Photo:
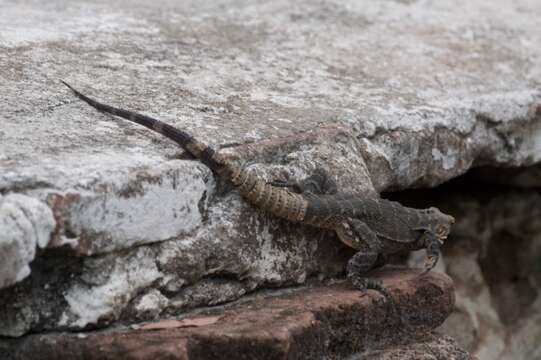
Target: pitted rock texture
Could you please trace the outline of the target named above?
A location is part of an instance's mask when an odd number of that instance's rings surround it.
[[[454,293],[451,279],[445,275],[434,273],[422,276],[412,271],[384,271],[379,274],[392,292],[397,308],[393,310],[380,293],[370,291],[364,296],[346,284],[300,289],[264,296],[260,295],[236,304],[210,310],[176,320],[172,319],[137,325],[136,329],[126,328],[101,332],[90,332],[80,335],[67,333],[42,335],[29,335],[23,338],[0,342],[0,355],[13,360],[34,359],[37,353],[42,360],[63,358],[106,359],[230,359],[234,358],[253,359],[319,359],[324,358],[341,359],[356,353],[391,348],[398,344],[408,343],[404,339],[417,338],[417,343],[423,339],[423,354],[442,353],[442,343],[446,343],[448,354],[456,353],[467,354],[447,340],[436,340],[427,332],[439,325],[454,308]],[[469,359],[468,355],[455,359]]]
[[[119,319],[134,321],[189,308],[233,300],[260,287],[276,287],[302,283],[311,276],[327,277],[341,274],[346,260],[351,254],[332,234],[287,224],[254,211],[199,163],[179,159],[180,152],[173,144],[129,123],[100,114],[74,98],[57,80],[63,78],[82,91],[115,105],[143,112],[189,131],[267,179],[304,177],[318,166],[328,168],[344,191],[361,191],[372,197],[378,191],[437,185],[481,164],[505,166],[530,165],[541,161],[540,91],[541,57],[539,23],[541,7],[537,2],[477,1],[321,1],[216,2],[184,1],[63,2],[12,3],[0,13],[0,194],[5,197],[22,194],[50,207],[54,221],[40,221],[39,235],[54,229],[41,255],[31,264],[31,276],[0,293],[1,335],[16,336],[32,331],[101,327]],[[27,263],[34,257],[32,250],[17,251],[19,259],[8,266],[1,287],[23,279],[28,273]],[[22,232],[10,240],[10,248],[30,249],[27,235]],[[0,235],[14,227],[0,221]]]

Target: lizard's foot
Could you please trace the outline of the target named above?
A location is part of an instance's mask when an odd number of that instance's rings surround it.
[[[422,275],[423,273],[423,275],[427,273],[432,269],[434,268],[438,261],[438,256],[433,256],[429,255],[425,261],[424,269]]]
[[[350,280],[355,288],[360,290],[364,293],[370,289],[375,290],[381,293],[385,298],[389,302],[394,304],[394,300],[389,290],[385,287],[380,279],[362,277],[360,276],[355,276],[350,278]]]
[[[350,280],[355,288],[359,289],[363,292],[362,296],[366,295],[367,290],[371,289],[377,291],[383,295],[385,300],[387,311],[387,317],[393,321],[397,321],[401,328],[407,329],[410,327],[403,317],[390,291],[385,287],[380,279],[371,278],[367,278],[359,276],[351,277],[350,276]]]
[[[368,289],[372,289],[377,290],[384,287],[381,280],[364,277],[360,275],[371,270],[377,261],[379,253],[375,252],[370,252],[358,251],[348,262],[346,269],[346,275],[354,287],[364,292]],[[370,230],[367,230],[366,234],[370,234]],[[355,226],[353,230],[359,230]]]
[[[303,194],[335,194],[337,191],[337,186],[333,179],[331,178],[323,168],[316,168],[313,174],[306,178],[300,181],[294,181],[276,180],[268,182],[268,184],[278,187],[285,187],[296,193]]]

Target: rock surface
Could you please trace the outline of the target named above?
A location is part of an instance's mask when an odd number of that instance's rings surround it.
[[[448,339],[433,336],[427,333],[440,324],[453,309],[454,295],[451,278],[434,272],[424,276],[412,271],[386,271],[379,274],[392,292],[396,305],[395,309],[377,292],[369,291],[365,296],[343,284],[324,287],[304,288],[270,296],[259,295],[236,304],[214,309],[177,320],[172,319],[143,324],[132,330],[126,329],[76,334],[29,335],[20,339],[0,342],[0,356],[15,360],[34,359],[37,353],[42,360],[63,358],[106,359],[230,359],[234,358],[253,359],[314,359],[329,358],[340,359],[356,353],[372,353],[390,348],[389,353],[400,351],[419,354],[434,353],[440,358],[451,359],[470,359],[469,355]],[[423,340],[416,345],[406,339]]]
[[[267,179],[278,177],[303,178],[318,165],[329,169],[342,189],[372,194],[379,191],[438,185],[478,165],[527,166],[541,161],[541,61],[540,34],[541,5],[536,1],[334,1],[211,2],[189,1],[66,2],[54,1],[13,3],[0,13],[0,177],[1,211],[15,215],[0,220],[0,259],[11,259],[1,264],[0,287],[12,285],[0,292],[0,336],[20,336],[28,332],[104,327],[119,320],[133,322],[233,300],[258,288],[299,284],[313,276],[329,277],[342,273],[345,261],[351,254],[331,234],[288,224],[255,211],[230,192],[201,164],[180,159],[177,147],[139,127],[99,114],[73,97],[57,80],[62,77],[81,90],[113,104],[141,111],[193,133]],[[22,196],[26,205],[6,210],[7,200]]]
[[[459,347],[453,339],[445,336],[429,334],[422,335],[404,342],[403,344],[397,345],[385,350],[368,351],[351,358],[351,360],[417,360],[421,359],[432,360],[464,360],[468,359],[477,360],[476,358],[472,357],[465,351]]]

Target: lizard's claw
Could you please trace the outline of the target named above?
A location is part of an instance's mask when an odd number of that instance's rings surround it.
[[[427,257],[425,263],[423,274],[425,274],[435,267],[439,259],[440,251],[440,247],[442,246],[443,242],[434,236],[430,236],[427,241],[426,254]]]
[[[351,278],[352,285],[358,290],[362,291],[363,295],[366,295],[366,291],[370,289],[375,290],[381,293],[388,300],[392,301],[392,297],[390,293],[383,283],[380,279],[369,278],[359,277],[361,276],[356,276]]]
[[[395,302],[390,291],[384,286],[383,282],[379,279],[360,277],[362,276],[356,276],[352,277],[349,277],[354,287],[362,291],[361,296],[366,296],[368,290],[370,289],[375,290],[382,294],[384,298],[390,312],[396,314],[398,310]]]
[[[353,286],[355,288],[363,292],[364,293],[366,292],[367,288],[366,278],[362,278],[359,276],[355,276],[350,279]]]
[[[438,261],[438,258],[440,258],[436,255],[429,255],[426,260],[425,263],[423,274],[425,274],[427,273],[434,268]]]

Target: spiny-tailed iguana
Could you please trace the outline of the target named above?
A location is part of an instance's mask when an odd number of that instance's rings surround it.
[[[406,207],[396,202],[354,194],[337,192],[335,183],[323,169],[317,169],[313,175],[299,182],[276,181],[266,182],[230,161],[207,145],[197,140],[185,132],[153,118],[134,112],[110,106],[89,98],[62,81],[79,98],[98,110],[123,118],[144,126],[161,134],[177,143],[186,151],[209,167],[215,174],[229,180],[246,200],[257,207],[283,219],[335,231],[342,242],[358,251],[348,262],[346,272],[355,287],[361,290],[372,289],[380,291],[390,300],[390,295],[379,280],[365,277],[361,274],[384,264],[386,255],[425,248],[427,252],[427,260],[425,264],[425,273],[433,268],[438,260],[440,247],[449,234],[454,218],[441,212],[437,208],[417,209]]]

